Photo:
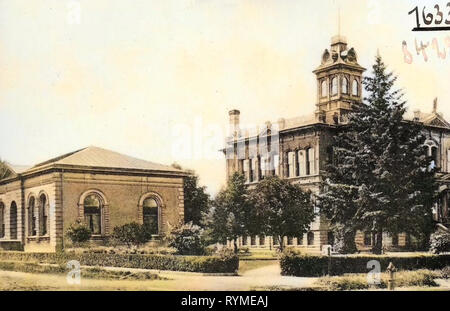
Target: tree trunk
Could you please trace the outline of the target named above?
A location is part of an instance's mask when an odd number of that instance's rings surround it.
[[[279,242],[280,247],[279,248],[280,252],[283,252],[284,248],[284,240],[282,236],[278,236]]]
[[[238,252],[238,250],[237,239],[235,239],[233,240],[234,248],[234,253],[237,254]]]
[[[377,230],[374,235],[374,241],[372,249],[372,252],[375,254],[382,254],[382,245],[383,247],[382,240],[382,234],[383,232],[381,228]]]

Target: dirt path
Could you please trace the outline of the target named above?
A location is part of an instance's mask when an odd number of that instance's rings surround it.
[[[35,274],[6,271],[0,271],[0,290],[65,290],[163,290],[192,291],[205,291],[210,290],[225,291],[246,290],[272,287],[295,288],[311,286],[315,279],[311,278],[288,277],[280,275],[280,268],[278,264],[274,264],[263,267],[247,271],[241,276],[205,276],[198,274],[160,272],[161,276],[169,278],[169,280],[142,280],[137,281],[125,280],[112,280],[82,279],[80,285],[71,285],[67,283],[66,277],[61,275]]]

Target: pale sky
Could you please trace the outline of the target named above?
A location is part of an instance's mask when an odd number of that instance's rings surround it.
[[[217,150],[223,141],[219,134],[227,129],[229,109],[240,109],[242,124],[255,124],[312,113],[315,108],[316,81],[312,71],[319,65],[322,53],[330,44],[331,36],[338,34],[338,3],[341,11],[341,34],[347,37],[349,47],[355,47],[360,65],[370,69],[378,48],[386,64],[399,76],[398,86],[405,89],[410,110],[431,111],[433,98],[439,97],[439,111],[450,117],[449,95],[450,54],[440,60],[434,49],[428,47],[428,62],[415,53],[414,40],[426,42],[436,38],[442,52],[450,32],[412,32],[416,17],[407,14],[416,5],[430,5],[430,1],[384,0],[331,0],[309,1],[279,0],[196,0],[155,1],[145,0],[0,0],[0,157],[15,164],[34,164],[58,155],[91,145],[102,147],[151,161],[167,164],[175,162],[195,170],[211,193],[215,193],[225,182],[225,160]],[[412,64],[405,63],[402,50],[403,39],[413,56]],[[180,139],[188,142],[194,152],[178,151]],[[440,4],[443,9],[447,1],[433,1]],[[212,141],[211,137],[218,137],[218,144]],[[446,50],[450,51],[450,37]]]

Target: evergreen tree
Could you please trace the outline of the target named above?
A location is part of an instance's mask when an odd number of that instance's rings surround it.
[[[244,177],[243,175],[236,172],[230,178],[227,184],[227,187],[219,192],[213,202],[211,211],[208,217],[208,225],[211,236],[218,242],[223,242],[227,240],[234,240],[234,249],[237,254],[238,250],[238,246],[237,241],[240,236],[248,235],[248,224],[251,209]]]
[[[249,227],[252,234],[264,234],[272,236],[280,242],[280,251],[284,250],[284,237],[292,237],[301,236],[308,231],[311,223],[314,219],[314,206],[312,202],[312,195],[310,191],[305,192],[298,186],[276,176],[270,176],[261,181],[251,193],[252,206]]]
[[[428,157],[424,146],[425,138],[422,123],[404,121],[405,105],[400,91],[393,88],[397,78],[387,71],[381,57],[377,55],[371,76],[364,79],[364,85],[368,96],[349,116],[348,124],[342,127],[334,142],[334,163],[327,168],[322,194],[318,196],[320,207],[335,228],[341,229],[340,236],[355,234],[355,230],[371,231],[373,235],[373,253],[382,253],[382,232],[396,234],[402,232],[408,233],[425,242],[433,229],[432,220],[432,206],[435,201],[436,182],[433,169],[429,168],[432,160]],[[354,249],[352,244],[343,248]]]

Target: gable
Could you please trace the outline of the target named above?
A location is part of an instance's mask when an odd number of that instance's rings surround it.
[[[434,118],[430,119],[423,123],[426,125],[440,127],[446,128],[450,128],[450,124],[439,116],[437,115],[435,115]]]

